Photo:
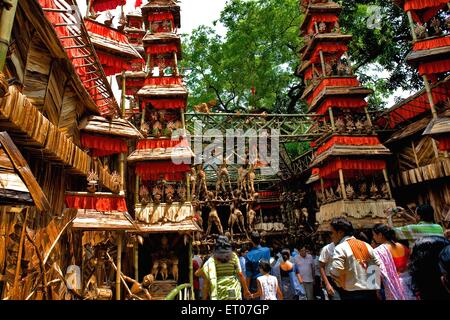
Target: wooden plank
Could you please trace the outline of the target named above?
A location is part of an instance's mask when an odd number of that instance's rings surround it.
[[[27,163],[11,139],[7,132],[0,132],[0,142],[13,163],[20,176],[23,180],[29,191],[37,207],[42,211],[46,211],[50,210],[50,205],[46,197],[41,188],[37,182],[31,171]]]

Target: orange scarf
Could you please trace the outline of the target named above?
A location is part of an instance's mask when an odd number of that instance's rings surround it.
[[[352,238],[347,240],[348,244],[349,244],[355,258],[366,271],[368,267],[368,262],[371,258],[366,244],[362,241]]]

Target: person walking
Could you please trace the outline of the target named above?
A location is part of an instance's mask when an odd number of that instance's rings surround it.
[[[337,244],[334,249],[332,262],[331,264],[330,273],[338,286],[339,293],[342,300],[377,300],[377,292],[380,288],[380,280],[379,267],[381,263],[374,253],[372,248],[368,243],[356,239],[353,235],[354,230],[350,221],[343,217],[336,217],[331,222],[331,233],[332,241]]]
[[[259,261],[262,259],[270,261],[270,248],[261,246],[261,238],[260,234],[256,231],[255,231],[250,234],[250,239],[252,244],[252,248],[248,252],[245,257],[246,278],[246,282],[249,289],[251,293],[256,293],[257,289],[257,284],[256,279],[261,275],[259,271]]]
[[[409,249],[403,245],[395,241],[395,231],[387,225],[381,224],[375,224],[372,230],[373,238],[377,246],[374,250],[375,255],[377,256],[381,263],[380,269],[381,273],[381,278],[384,290],[386,300],[414,300],[414,296],[409,288],[409,284],[406,280],[409,278],[407,270],[407,266],[409,255]],[[400,275],[403,273],[407,274],[403,278],[403,283]]]
[[[302,246],[299,251],[299,255],[294,258],[294,262],[296,266],[297,271],[300,275],[303,280],[303,285],[305,289],[306,293],[307,300],[315,300],[314,293],[314,277],[315,273],[314,266],[314,260],[312,256],[306,252],[306,247]]]
[[[212,256],[204,263],[202,268],[195,273],[196,276],[200,276],[206,279],[205,284],[209,289],[204,291],[208,293],[210,300],[242,300],[241,288],[243,288],[244,296],[247,298],[251,296],[241,270],[239,260],[236,254],[232,251],[232,247],[227,237],[225,236],[219,236],[216,240],[214,251]],[[206,300],[207,296],[202,298]]]
[[[281,252],[281,260],[276,263],[272,270],[273,275],[277,277],[279,285],[280,285],[284,300],[306,300],[306,295],[305,290],[302,284],[303,280],[298,272],[294,263],[290,261],[291,258],[289,249],[283,249]]]
[[[252,299],[260,297],[260,300],[283,300],[283,295],[280,289],[277,278],[270,274],[272,268],[271,267],[269,262],[265,260],[261,260],[259,263],[259,268],[262,275],[257,278],[257,293],[251,295]]]
[[[340,300],[339,293],[337,289],[337,286],[331,276],[330,272],[333,254],[335,248],[335,244],[336,243],[332,242],[327,245],[323,247],[320,253],[319,259],[320,267],[320,272],[323,283],[328,296],[328,300]]]

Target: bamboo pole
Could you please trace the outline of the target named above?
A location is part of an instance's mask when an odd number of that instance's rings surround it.
[[[322,71],[323,76],[326,76],[325,63],[323,54],[322,50],[319,51],[320,59],[321,63]]]
[[[135,177],[136,181],[135,179],[135,190],[134,197],[135,207],[139,202],[139,194],[140,182],[140,178],[137,174]]]
[[[189,240],[189,279],[191,286],[191,296],[193,300],[194,298],[194,292],[193,273],[193,258],[192,245],[193,235],[191,236]]]
[[[126,112],[126,75],[125,69],[123,72],[122,70],[122,92],[121,96],[122,112],[122,118],[124,118],[125,120]]]
[[[339,169],[339,177],[341,189],[342,197],[345,200],[347,200],[347,196],[345,190],[345,183],[343,174],[343,170],[341,169]]]
[[[334,131],[336,130],[335,125],[334,117],[332,109],[332,108],[331,106],[328,110],[330,118],[331,126],[332,126],[332,130]]]
[[[122,261],[121,257],[122,253],[122,243],[123,237],[122,232],[119,232],[118,238],[117,253],[117,260],[116,279],[116,300],[120,300],[121,294],[121,267]]]
[[[20,239],[19,248],[17,259],[16,269],[15,274],[13,288],[13,295],[14,299],[15,299],[18,293],[18,285],[20,274],[22,256],[25,237],[26,226],[28,218],[29,208],[30,207],[27,207],[25,213],[25,217],[23,223]]]
[[[126,190],[126,186],[125,169],[125,160],[126,156],[125,153],[120,153],[119,160],[119,168],[122,184],[120,192],[121,191],[125,191]]]
[[[325,198],[325,194],[324,185],[323,179],[321,176],[320,180],[321,186],[322,195],[324,200],[327,198]]]
[[[187,173],[186,176],[186,183],[187,189],[186,187],[187,193],[187,200],[189,203],[192,199],[191,200],[190,184],[190,175],[191,177],[190,173]]]
[[[383,170],[383,174],[385,182],[387,186],[389,195],[392,200],[393,198],[393,197],[390,185],[388,176],[387,171],[387,170],[385,167]]]
[[[0,24],[0,73],[4,69],[6,62],[7,55],[10,43],[11,35],[15,17],[17,6],[18,0],[11,0],[10,2],[12,6],[9,10],[3,8],[0,19],[1,23]]]
[[[417,38],[414,30],[414,22],[412,18],[411,12],[409,11],[407,11],[407,15],[410,28],[412,37],[414,42],[418,39]]]
[[[139,281],[139,264],[138,266],[139,260],[139,256],[138,243],[137,238],[134,244],[134,257],[135,275],[135,279],[138,283]]]
[[[415,160],[417,168],[419,168],[419,162],[415,148],[415,145],[413,140],[411,140],[411,146],[413,150],[413,153]]]
[[[426,75],[423,75],[422,77],[424,82],[426,91],[430,106],[433,118],[435,119],[438,117],[437,114],[433,98],[431,89]]]
[[[177,53],[175,50],[173,53],[174,58],[175,72],[175,76],[179,76],[178,64]]]
[[[365,107],[364,109],[369,125],[370,123],[371,128],[373,128],[372,118],[371,120],[371,118],[367,107]]]
[[[86,17],[89,17],[90,13],[91,4],[91,0],[88,0],[87,5]]]

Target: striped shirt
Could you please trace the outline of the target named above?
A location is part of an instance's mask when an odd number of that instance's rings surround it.
[[[408,240],[410,247],[414,244],[415,241],[424,237],[433,236],[444,236],[444,231],[441,225],[432,223],[427,223],[422,221],[417,224],[407,225],[402,227],[394,228],[398,240]]]

